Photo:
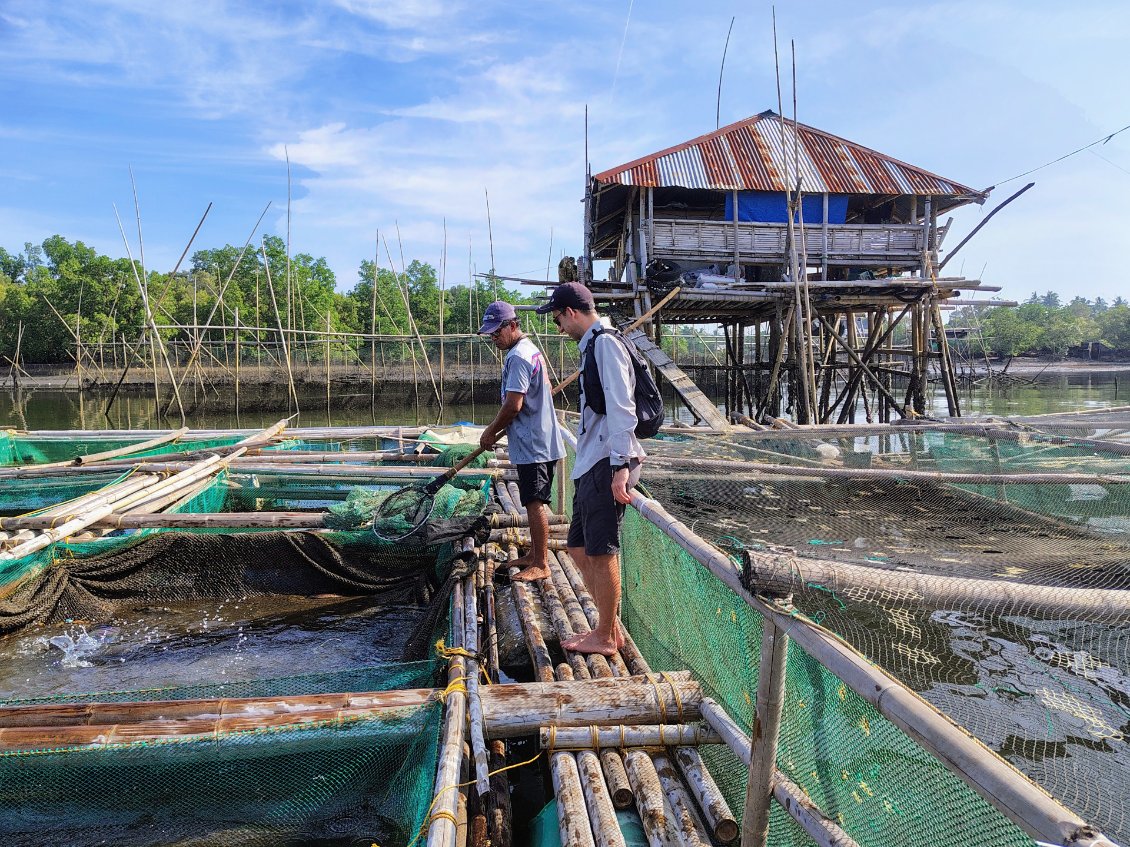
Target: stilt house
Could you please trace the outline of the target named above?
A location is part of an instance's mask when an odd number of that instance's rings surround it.
[[[868,418],[883,421],[924,412],[928,373],[940,376],[952,416],[961,414],[939,308],[968,290],[999,290],[968,279],[940,276],[939,250],[953,218],[941,218],[962,205],[984,202],[988,194],[768,111],[697,138],[590,176],[585,197],[586,268],[603,259],[612,262],[607,280],[590,281],[597,299],[631,303],[638,318],[678,288],[651,317],[651,341],[657,341],[664,324],[715,324],[724,327],[726,343],[727,413],[755,418],[787,412],[798,422],[853,421],[861,401]]]

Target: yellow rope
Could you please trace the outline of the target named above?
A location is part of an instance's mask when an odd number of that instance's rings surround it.
[[[667,671],[662,671],[661,675],[668,683],[671,688],[672,692],[678,711],[679,723],[685,722],[683,711],[683,707],[680,694],[674,680],[672,679]]]
[[[666,714],[665,705],[659,687],[660,676],[646,673],[645,678],[652,684],[654,691],[657,705],[660,716],[660,723],[666,722]]]
[[[442,702],[446,702],[447,697],[454,692],[459,692],[466,693],[467,690],[464,684],[467,678],[466,676],[460,676],[451,681],[445,689],[437,694],[438,699]]]
[[[436,653],[439,657],[449,659],[453,657],[460,657],[479,660],[479,656],[461,647],[446,647],[443,638],[436,641],[435,648]]]
[[[435,806],[446,792],[475,784],[476,780],[466,782],[444,787],[437,791],[427,811],[424,823],[414,838],[405,847],[413,847],[427,832],[436,820],[445,819],[450,820],[457,829],[459,824],[451,811],[443,810],[432,812]],[[540,751],[531,758],[523,762],[512,764],[487,773],[488,778],[506,771],[534,763],[541,755]],[[372,842],[372,847],[381,847],[377,842]]]

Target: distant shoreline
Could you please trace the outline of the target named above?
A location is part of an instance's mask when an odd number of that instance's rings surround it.
[[[1034,357],[1016,357],[1012,361],[996,359],[990,360],[993,372],[1000,374],[1007,366],[1007,374],[1028,377],[1037,375],[1054,376],[1074,375],[1087,373],[1092,374],[1108,373],[1113,374],[1130,373],[1130,362],[1099,361],[1070,359],[1056,360],[1042,359]],[[984,360],[968,362],[976,373],[986,373]]]

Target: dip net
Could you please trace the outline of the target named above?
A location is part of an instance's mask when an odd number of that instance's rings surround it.
[[[754,591],[790,596],[797,609],[839,635],[1117,843],[1130,843],[1126,791],[1130,778],[1130,449],[1122,435],[1130,420],[1126,415],[1098,420],[1035,421],[1019,427],[885,427],[854,438],[820,437],[794,430],[651,440],[642,485],[672,514],[748,570]],[[777,766],[860,844],[1032,844],[1032,840],[794,643],[788,657],[784,714]],[[642,652],[655,669],[689,669],[748,731],[757,689],[761,617],[646,519],[628,509],[623,550],[623,616]],[[703,747],[736,812],[743,807],[746,768],[727,751]],[[769,844],[809,844],[809,839],[775,803]]]
[[[377,505],[404,482],[393,478],[358,487],[341,481],[227,472],[178,511],[191,513],[268,510],[332,510],[330,531],[150,530],[121,533],[82,543],[59,543],[24,558],[0,562],[0,630],[11,635],[60,621],[90,627],[165,604],[275,596],[368,598],[378,607],[416,610],[412,633],[396,635],[406,644],[402,661],[358,664],[331,670],[333,643],[293,655],[293,675],[235,679],[203,676],[198,682],[124,690],[78,690],[41,697],[13,695],[0,703],[0,829],[6,844],[131,845],[406,845],[417,835],[431,804],[443,707],[434,693],[447,668],[431,648],[447,631],[449,585],[469,568],[455,542],[482,529],[490,474],[462,476],[439,491],[426,532],[393,546],[379,541],[367,526]],[[78,496],[90,482],[68,489],[60,484],[50,495]]]

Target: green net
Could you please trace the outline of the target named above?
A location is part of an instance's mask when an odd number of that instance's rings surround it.
[[[0,435],[0,466],[21,466],[70,461],[78,457],[115,450],[144,442],[154,436],[140,436],[133,438],[87,438],[81,439],[57,436],[35,436],[3,431]],[[198,451],[231,446],[244,436],[230,436],[210,439],[187,439],[174,441],[129,454],[130,458]]]
[[[788,432],[649,442],[644,481],[651,495],[693,530],[741,562],[743,549],[777,555],[797,572],[784,579],[798,609],[837,633],[1114,840],[1130,839],[1124,786],[1130,782],[1127,718],[1130,713],[1130,534],[1130,464],[1121,450],[1032,437],[1022,441],[906,429],[897,434],[821,440]],[[785,719],[777,765],[860,843],[1028,843],[1023,834],[794,645],[789,654]],[[736,719],[748,726],[756,686],[760,623],[755,613],[639,515],[629,509],[624,540],[624,616],[642,651],[656,669],[690,668]],[[1057,605],[1026,587],[1100,591],[1110,602],[1101,616]],[[932,598],[900,587],[918,575],[944,578],[945,591]],[[738,809],[745,769],[734,760],[718,762]],[[992,474],[992,479],[973,483],[901,475],[916,471]],[[803,578],[806,561],[837,575],[833,583]],[[1036,473],[1093,474],[1093,479],[1030,481]],[[794,843],[777,817],[771,843]]]
[[[90,845],[110,843],[124,845],[186,844],[249,845],[306,844],[407,845],[423,822],[430,803],[442,712],[438,700],[423,705],[384,710],[376,714],[278,723],[244,731],[219,729],[205,735],[137,741],[113,738],[114,727],[107,727],[105,739],[81,746],[0,753],[0,829],[7,843]],[[242,690],[340,689],[365,680],[366,687],[420,680],[421,674],[386,671],[318,679],[261,681],[246,684]],[[163,690],[160,695],[174,700],[179,692]],[[132,699],[141,700],[153,692],[136,692]]]
[[[228,470],[177,511],[192,513],[335,507],[330,531],[151,530],[119,532],[84,542],[59,542],[28,556],[0,563],[0,630],[16,633],[52,622],[87,626],[145,613],[144,609],[212,601],[246,601],[248,597],[311,598],[370,597],[378,608],[417,610],[393,639],[424,659],[376,666],[356,665],[315,673],[311,670],[340,663],[315,653],[295,653],[292,676],[235,679],[205,678],[191,685],[91,690],[75,674],[64,693],[8,700],[0,709],[0,737],[15,712],[57,704],[122,703],[120,726],[92,724],[93,739],[81,744],[58,743],[49,729],[24,746],[0,744],[0,832],[10,844],[320,844],[404,846],[417,835],[431,801],[443,707],[438,700],[356,714],[310,713],[310,704],[286,700],[301,696],[430,688],[438,684],[441,663],[426,650],[446,628],[447,592],[461,565],[455,542],[481,519],[491,475],[462,476],[439,491],[426,535],[394,545],[381,542],[368,527],[375,505],[406,482],[394,476],[359,487],[340,479],[297,480],[284,474],[249,474]],[[232,697],[281,700],[261,725],[217,723],[209,732],[179,735],[174,727],[155,739],[130,717],[145,702],[198,701],[206,719],[218,718]],[[334,644],[314,626],[315,643]],[[14,508],[30,511],[26,496]]]

